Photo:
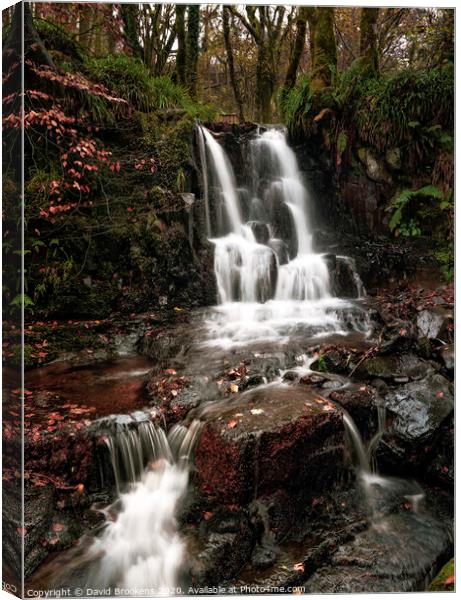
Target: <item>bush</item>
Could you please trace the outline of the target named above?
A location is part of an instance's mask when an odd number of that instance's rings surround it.
[[[180,85],[176,84],[167,76],[152,77],[147,67],[138,59],[124,55],[109,55],[103,58],[89,58],[86,62],[86,66],[89,76],[102,83],[116,94],[129,102],[139,111],[148,112],[172,109],[182,109],[190,116],[206,120],[213,117],[215,112],[212,108],[193,101],[186,90]]]
[[[353,112],[359,137],[365,143],[382,152],[389,148],[403,145],[411,142],[424,145],[441,136],[442,131],[451,131],[453,127],[454,103],[453,69],[447,68],[416,71],[406,70],[388,78],[376,79],[366,79],[356,87],[357,80],[349,81],[349,88],[344,84],[348,82],[347,76],[340,91],[338,99],[346,111]],[[446,135],[442,141],[449,141]]]

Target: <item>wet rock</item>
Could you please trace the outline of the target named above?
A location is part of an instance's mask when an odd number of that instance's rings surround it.
[[[254,567],[260,570],[266,569],[274,564],[277,558],[277,554],[273,547],[261,546],[257,545],[254,550],[251,558],[251,562]]]
[[[379,354],[383,355],[395,353],[405,353],[414,351],[417,345],[417,340],[414,334],[414,328],[411,322],[400,320],[396,321],[394,318],[392,324],[386,326],[381,334],[384,339],[379,348]]]
[[[162,364],[181,353],[185,353],[190,346],[192,342],[187,324],[181,323],[176,326],[172,326],[167,328],[162,328],[142,337],[139,341],[138,348],[139,353],[152,359],[158,363]]]
[[[407,378],[410,380],[416,380],[421,379],[435,371],[435,367],[434,363],[422,360],[413,354],[404,354],[402,355],[390,355],[369,357],[358,367],[355,373],[355,377],[366,379],[380,378],[387,381],[390,380],[397,381],[401,378]]]
[[[379,183],[390,183],[392,180],[386,169],[383,161],[375,153],[371,148],[359,148],[358,152],[358,156],[360,160],[365,167],[367,176],[373,181]]]
[[[48,531],[51,527],[54,509],[54,503],[55,493],[54,486],[50,485],[42,488],[29,488],[26,493],[26,500],[24,506],[24,528],[27,533],[24,538],[25,548],[25,563],[24,568],[26,577],[31,574],[46,557],[50,551],[45,547],[49,542],[47,538]]]
[[[280,239],[271,238],[268,242],[268,246],[273,250],[277,257],[279,264],[281,265],[285,264],[289,262],[289,249],[287,243]]]
[[[205,525],[206,532],[201,535],[200,546],[195,548],[189,554],[193,557],[190,568],[190,575],[194,585],[216,585],[228,580],[237,574],[242,567],[250,558],[254,543],[253,533],[248,521],[241,512],[228,522],[221,522],[222,515],[215,515],[211,521]]]
[[[305,503],[304,494],[289,494],[284,490],[279,490],[267,496],[262,496],[258,498],[257,502],[259,509],[258,513],[262,516],[261,521],[262,528],[260,534],[259,541],[263,540],[267,545],[267,536],[272,544],[278,543],[285,537],[299,517],[305,510]]]
[[[21,558],[22,546],[20,533],[22,525],[22,517],[21,513],[22,495],[20,480],[18,479],[16,482],[4,481],[2,487],[2,518],[3,558],[4,564],[8,566],[15,578],[21,579]],[[32,559],[32,568],[28,567],[29,573],[34,567],[35,560]],[[32,546],[36,540],[32,540],[31,548]]]
[[[363,292],[363,288],[353,260],[348,257],[336,256],[334,263],[334,269],[330,271],[332,279],[332,283],[335,294],[340,297],[353,298],[359,297]]]
[[[331,392],[329,398],[342,407],[350,414],[363,433],[367,431],[375,433],[377,425],[377,407],[384,403],[374,388],[370,386],[351,384],[345,389]]]
[[[385,160],[387,167],[393,171],[398,171],[402,168],[402,163],[401,152],[399,148],[392,148],[387,150],[385,156]]]
[[[390,392],[385,397],[386,408],[396,416],[391,427],[391,432],[403,440],[410,442],[420,442],[434,435],[444,421],[452,412],[454,407],[453,388],[451,383],[441,375],[435,374],[427,377],[423,380],[409,383]]]
[[[450,344],[443,346],[440,350],[440,355],[443,361],[444,365],[447,370],[452,372],[454,369],[455,359],[454,344]]]
[[[423,590],[427,581],[451,552],[452,536],[449,525],[428,514],[420,515],[410,512],[390,515],[380,520],[372,527],[356,536],[354,540],[340,547],[331,559],[331,565],[320,568],[305,584],[305,593],[323,593],[398,592]]]
[[[197,483],[204,492],[230,502],[241,503],[258,494],[270,493],[278,489],[307,486],[310,493],[336,479],[340,472],[344,438],[341,413],[330,402],[304,386],[292,386],[283,384],[279,386],[260,387],[245,393],[223,406],[217,406],[214,413],[209,414],[196,451],[195,460]]]
[[[270,236],[268,224],[258,221],[250,221],[248,224],[255,237],[256,242],[263,244],[267,244]]]
[[[336,373],[347,373],[349,364],[347,354],[336,350],[330,350],[320,355],[318,359],[311,364],[311,369],[317,371]]]
[[[324,376],[317,373],[311,373],[309,374],[304,376],[300,378],[299,382],[302,384],[309,385],[318,385],[324,383],[328,379]]]
[[[158,370],[156,374],[149,380],[147,387],[153,406],[160,411],[168,424],[179,422],[185,418],[190,411],[198,407],[201,403],[216,399],[220,395],[220,390],[216,383],[209,380],[208,376],[177,376],[173,369],[174,374],[167,374],[162,370]]]
[[[342,381],[332,379],[327,381],[326,381],[322,384],[321,388],[324,390],[334,390],[342,387],[343,385]]]
[[[384,396],[388,393],[389,389],[388,385],[381,379],[373,379],[371,382],[371,386],[376,389],[378,393],[380,396]]]
[[[452,494],[454,489],[455,468],[454,461],[455,452],[454,443],[454,419],[453,414],[448,420],[443,423],[434,440],[432,453],[425,456],[425,460],[423,465],[425,477],[436,485],[449,490]]]
[[[285,381],[293,382],[298,380],[299,378],[299,373],[298,371],[290,370],[284,373],[282,378]]]
[[[453,322],[453,312],[441,306],[434,306],[434,307],[420,311],[417,316],[417,326],[420,337],[426,337],[430,339],[439,339],[443,341],[449,341],[448,331],[449,327]]]

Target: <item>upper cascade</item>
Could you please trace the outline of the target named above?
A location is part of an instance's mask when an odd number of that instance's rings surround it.
[[[218,313],[235,324],[237,333],[230,337],[245,339],[255,323],[262,324],[266,340],[268,331],[277,338],[288,323],[291,329],[294,322],[307,321],[316,313],[315,323],[326,322],[330,331],[340,331],[343,324],[332,325],[332,316],[322,319],[319,315],[338,308],[338,299],[332,304],[333,295],[330,273],[325,256],[314,251],[312,228],[309,216],[311,199],[303,181],[295,154],[287,142],[286,130],[279,127],[259,129],[249,143],[246,170],[250,172],[250,180],[246,188],[238,187],[233,168],[224,148],[210,131],[199,125],[198,138],[203,174],[207,213],[214,216],[210,223],[211,240],[215,246],[214,266],[220,307]],[[310,302],[311,306],[298,307],[299,302]],[[311,304],[324,303],[320,308]],[[255,303],[262,308],[249,307]],[[345,303],[339,302],[342,311]],[[239,307],[230,307],[239,302]]]

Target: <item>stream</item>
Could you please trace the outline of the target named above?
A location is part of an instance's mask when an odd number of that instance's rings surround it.
[[[77,547],[55,555],[28,580],[31,589],[72,585],[84,589],[104,590],[105,595],[169,595],[206,592],[205,586],[239,586],[238,591],[275,591],[290,585],[307,592],[350,591],[401,591],[423,589],[450,550],[451,540],[447,516],[435,514],[426,487],[415,479],[378,473],[376,455],[386,428],[386,409],[377,402],[366,407],[371,416],[361,424],[329,394],[364,391],[344,376],[326,373],[312,349],[321,343],[370,348],[375,334],[366,301],[366,293],[352,259],[341,255],[333,258],[348,274],[354,294],[341,295],[330,256],[314,251],[312,201],[282,127],[260,128],[248,144],[249,185],[238,187],[232,165],[218,136],[200,125],[197,133],[208,234],[213,246],[218,305],[196,311],[190,327],[173,329],[171,336],[184,336],[180,351],[168,357],[169,373],[160,375],[155,360],[139,356],[78,368],[60,362],[31,372],[28,385],[33,392],[44,388],[63,397],[70,405],[91,407],[89,429],[103,445],[113,473],[113,501],[94,507],[105,519],[96,529],[83,534]],[[180,378],[188,378],[190,397],[167,417],[151,406],[152,380],[167,388],[174,403],[185,395]],[[293,510],[291,525],[278,506],[279,494],[286,514]],[[308,497],[310,510],[295,513]],[[302,382],[317,382],[320,388],[308,389]],[[351,466],[344,467],[344,446]],[[201,510],[193,508],[208,494]],[[253,381],[246,371],[255,365]],[[229,379],[223,383],[223,364]],[[361,434],[366,423],[367,439]]]

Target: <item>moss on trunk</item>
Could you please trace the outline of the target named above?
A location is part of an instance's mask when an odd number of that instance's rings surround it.
[[[318,8],[316,11],[316,25],[314,31],[314,42],[312,68],[311,90],[316,91],[331,86],[334,82],[334,76],[337,64],[337,52],[334,28],[334,8]]]

